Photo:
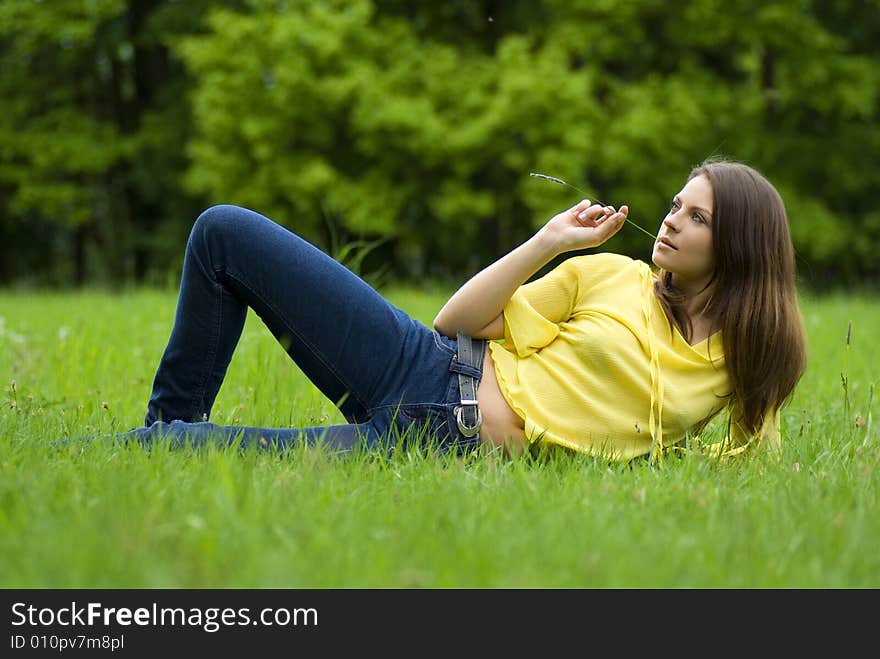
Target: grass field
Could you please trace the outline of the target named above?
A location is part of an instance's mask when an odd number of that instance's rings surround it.
[[[171,328],[176,293],[144,290],[124,294],[0,292],[0,587],[299,587],[784,588],[880,588],[880,439],[871,412],[876,408],[880,298],[848,296],[804,297],[802,303],[809,337],[810,367],[783,418],[784,456],[778,464],[757,459],[719,464],[699,455],[669,460],[660,468],[646,464],[614,465],[581,456],[507,460],[487,452],[464,460],[420,453],[384,458],[335,459],[319,452],[299,451],[281,457],[260,451],[145,449],[102,441],[56,446],[52,439],[125,430],[141,424],[154,370]],[[257,318],[251,315],[213,412],[215,423],[271,426],[343,422],[341,416],[302,376]],[[394,302],[429,323],[446,294],[397,288],[387,293]]]

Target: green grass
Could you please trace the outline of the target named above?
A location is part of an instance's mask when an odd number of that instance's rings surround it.
[[[297,587],[870,588],[880,587],[880,510],[878,506],[880,442],[869,404],[876,410],[880,299],[838,295],[802,300],[810,346],[810,367],[783,418],[784,456],[778,464],[757,459],[720,464],[696,455],[667,460],[663,467],[609,464],[582,456],[505,460],[489,452],[462,459],[419,453],[337,459],[316,451],[296,451],[282,457],[261,451],[145,449],[102,441],[53,446],[57,437],[122,431],[141,424],[154,370],[170,330],[176,294],[145,290],[119,294],[0,293],[0,579],[2,587]],[[251,315],[211,418],[216,422],[269,426],[342,422],[342,417],[303,377],[255,317]],[[388,294],[396,303],[428,323],[443,301],[445,293],[395,289]]]

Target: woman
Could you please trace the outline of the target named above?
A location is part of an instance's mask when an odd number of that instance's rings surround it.
[[[716,414],[727,411],[729,433],[720,447],[725,455],[740,452],[752,444],[779,448],[779,415],[806,367],[805,340],[796,291],[793,249],[783,202],[771,184],[753,168],[736,162],[707,161],[693,170],[662,221],[652,255],[657,274],[643,262],[610,253],[570,257],[546,275],[526,284],[549,261],[572,250],[598,247],[623,227],[628,211],[583,201],[551,218],[534,236],[465,283],[438,312],[432,330],[407,316],[333,259],[267,218],[235,206],[217,206],[206,211],[197,219],[188,241],[174,329],[157,371],[144,426],[125,435],[145,442],[161,436],[200,443],[211,437],[277,447],[318,443],[344,452],[359,446],[392,448],[405,438],[432,438],[443,449],[464,452],[486,443],[515,455],[533,446],[559,446],[617,460],[653,456],[699,432]],[[311,381],[339,407],[349,424],[314,429],[221,427],[206,421],[251,306]]]

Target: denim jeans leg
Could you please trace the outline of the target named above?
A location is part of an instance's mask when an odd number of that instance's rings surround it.
[[[369,422],[373,410],[404,399],[414,378],[435,380],[435,374],[418,372],[417,364],[430,361],[427,353],[436,347],[430,330],[384,299],[373,288],[337,261],[275,222],[255,212],[235,206],[216,206],[202,213],[194,225],[187,244],[177,310],[171,335],[156,374],[145,420],[147,427],[158,421],[207,421],[243,327],[248,305],[252,307],[303,372],[338,407],[351,424]],[[436,389],[442,394],[448,374],[436,374]]]
[[[172,446],[198,448],[211,444],[220,446],[237,444],[240,448],[255,447],[274,450],[283,450],[299,446],[315,447],[319,444],[336,453],[347,453],[360,448],[375,448],[383,437],[374,423],[336,425],[323,427],[291,428],[267,428],[243,426],[222,426],[207,422],[188,423],[176,420],[169,423],[161,421],[123,433],[114,435],[113,439],[121,443],[136,442],[149,447],[157,441],[168,441]]]

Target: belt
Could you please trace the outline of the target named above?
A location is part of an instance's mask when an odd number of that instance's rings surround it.
[[[482,369],[485,352],[486,340],[474,339],[462,333],[458,333],[457,338],[458,351],[450,370],[458,373],[460,404],[454,408],[454,412],[458,428],[462,435],[468,438],[477,436],[481,428],[482,418],[478,405],[477,390],[482,374]]]

